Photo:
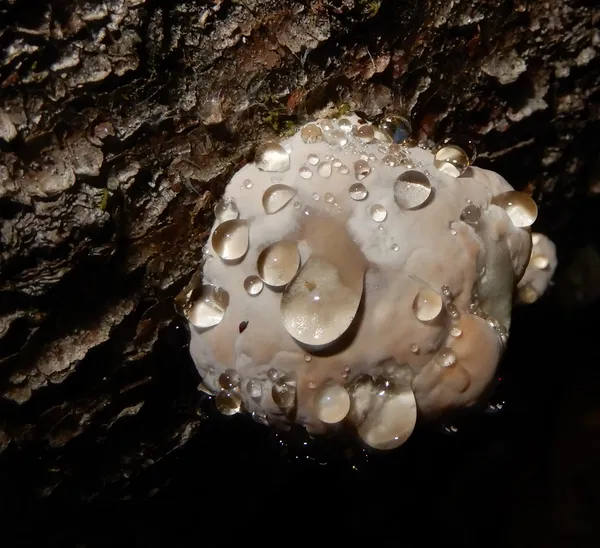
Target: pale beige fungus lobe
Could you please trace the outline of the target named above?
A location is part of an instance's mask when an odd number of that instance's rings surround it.
[[[435,151],[409,146],[407,121],[388,117],[377,127],[350,116],[337,120],[322,119],[308,124],[283,142],[268,141],[257,148],[256,160],[235,173],[215,211],[215,224],[205,250],[201,289],[185,294],[190,301],[183,311],[191,322],[190,352],[203,380],[203,389],[215,395],[216,407],[227,416],[245,410],[262,423],[285,425],[294,420],[315,434],[350,428],[369,447],[386,450],[396,448],[409,438],[419,417],[426,418],[475,403],[489,385],[507,341],[514,286],[541,294],[552,274],[556,255],[540,236],[532,246],[530,228],[538,211],[530,197],[515,191],[500,175],[472,166],[473,151],[449,140]]]

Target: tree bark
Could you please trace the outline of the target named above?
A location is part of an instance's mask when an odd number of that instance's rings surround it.
[[[91,506],[79,506],[75,514],[59,513],[66,503],[114,504],[121,499],[143,500],[163,492],[196,496],[196,509],[207,521],[233,503],[241,514],[252,496],[282,520],[286,516],[259,486],[261,480],[284,501],[298,489],[278,485],[278,478],[311,478],[316,489],[330,481],[310,462],[300,469],[280,455],[278,439],[240,417],[227,421],[214,417],[196,390],[199,380],[188,356],[186,324],[176,315],[173,301],[202,263],[201,249],[212,223],[212,207],[227,182],[261,140],[286,134],[308,119],[356,109],[371,119],[387,111],[409,116],[417,138],[436,140],[448,133],[467,133],[479,139],[477,164],[498,171],[516,187],[531,192],[541,206],[537,228],[557,240],[562,263],[584,269],[573,250],[595,245],[599,193],[600,11],[593,0],[473,0],[469,1],[327,0],[108,0],[103,2],[0,0],[0,347],[0,498],[22,517],[36,507],[56,542],[114,546],[111,525],[103,535],[94,531]],[[478,473],[487,479],[503,454],[515,459],[502,473],[535,469],[535,463],[514,456],[526,438],[521,421],[511,414],[507,421],[521,434],[511,437],[498,424],[479,441],[418,441],[401,456],[372,457],[386,464],[375,473],[366,463],[359,483],[402,472],[407,462],[420,462],[423,445],[448,453],[456,468],[480,456],[483,471],[469,472],[466,482],[482,500],[489,496],[477,484]],[[567,317],[583,323],[581,309],[557,304],[595,300],[597,284],[572,289],[572,276],[565,274],[561,296],[516,319],[515,338],[525,347],[532,331],[542,337],[549,324],[566,328]],[[511,513],[514,529],[533,535],[529,546],[544,546],[545,517],[556,510],[550,501],[525,524]],[[516,350],[508,367],[524,366],[516,397],[523,414],[537,386],[539,368],[528,369]],[[459,471],[451,477],[436,472],[433,500],[460,500]],[[131,527],[142,545],[172,543],[166,527],[135,524]],[[354,482],[334,448],[324,457],[307,454],[306,458],[332,461],[340,482]],[[436,517],[467,546],[481,546],[481,536]],[[573,330],[568,331],[591,357],[593,333]],[[234,527],[231,538],[241,538],[258,513],[253,510]],[[388,515],[379,494],[365,521]],[[168,505],[163,499],[145,508],[157,519]],[[545,433],[535,453],[548,459]],[[411,481],[417,503],[431,501]],[[235,480],[235,504],[222,488]],[[23,544],[31,533],[8,526]],[[196,514],[181,501],[180,514],[192,519]],[[572,519],[561,530],[569,547]],[[506,533],[511,546],[519,546],[518,534]],[[222,538],[205,530],[205,544]],[[496,522],[487,515],[482,526],[493,530]],[[353,495],[366,496],[370,489],[363,484]],[[382,539],[394,528],[381,526]],[[75,519],[84,520],[74,534]]]

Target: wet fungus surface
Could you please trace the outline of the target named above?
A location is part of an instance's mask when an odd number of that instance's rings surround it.
[[[538,210],[530,196],[514,190],[499,174],[472,166],[475,149],[446,140],[434,150],[409,142],[407,123],[401,119],[373,125],[353,115],[336,120],[323,119],[307,124],[283,142],[268,141],[257,148],[255,160],[235,173],[215,211],[215,221],[205,249],[201,286],[191,292],[184,310],[191,327],[190,353],[202,378],[202,389],[215,396],[216,409],[228,416],[244,411],[261,423],[285,426],[293,422],[303,425],[310,434],[334,433],[342,428],[354,431],[367,446],[384,450],[396,448],[409,438],[419,418],[428,419],[477,402],[491,382],[508,339],[513,298],[518,282],[520,301],[543,292],[553,272],[555,257],[551,242],[530,231]]]

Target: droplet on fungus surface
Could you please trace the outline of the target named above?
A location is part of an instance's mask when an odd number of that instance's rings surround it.
[[[523,228],[531,226],[536,221],[538,209],[534,200],[527,194],[517,191],[508,191],[493,197],[492,204],[496,205],[504,209],[510,218],[514,226],[519,228]]]
[[[300,264],[300,256],[295,242],[284,240],[272,244],[263,250],[260,254],[257,261],[257,269],[259,277],[268,285],[272,287],[281,287],[286,285],[291,281],[298,271]]]
[[[249,230],[246,221],[237,219],[233,219],[224,222],[217,226],[211,238],[213,249],[222,259],[231,261],[240,259],[246,254],[249,244]]]
[[[236,204],[234,200],[228,199],[221,199],[215,204],[214,211],[215,217],[218,222],[222,222],[239,218],[239,211]]]
[[[359,160],[354,163],[354,167],[355,177],[358,181],[361,181],[367,177],[371,172],[371,168],[367,161],[363,160]]]
[[[301,133],[301,138],[304,143],[317,143],[323,139],[323,133],[321,129],[318,125],[313,123],[309,123],[302,128]]]
[[[242,403],[241,397],[239,393],[233,390],[220,390],[215,397],[215,404],[218,411],[224,415],[230,416],[240,412]]]
[[[419,321],[426,322],[432,321],[440,315],[443,309],[443,301],[441,296],[436,292],[427,288],[421,288],[415,297],[413,303],[413,312],[415,316]]]
[[[373,204],[369,209],[370,215],[373,221],[378,222],[382,222],[386,219],[387,215],[387,210],[383,205],[379,204]]]
[[[446,174],[456,178],[463,174],[469,165],[469,159],[464,150],[455,145],[450,144],[442,147],[436,152],[433,164],[439,170]]]
[[[430,197],[432,190],[430,182],[426,175],[418,171],[410,170],[401,174],[396,180],[394,184],[394,199],[397,205],[402,209],[414,209],[423,205]]]
[[[319,391],[315,398],[315,408],[317,416],[321,421],[330,424],[334,424],[344,420],[350,409],[350,397],[347,390],[341,385],[334,383],[326,383]]]
[[[472,204],[468,204],[461,212],[460,219],[468,224],[472,225],[476,225],[479,221],[481,217],[481,210],[479,207]]]
[[[405,118],[398,116],[386,116],[379,124],[379,128],[388,134],[393,142],[400,144],[407,142],[410,138],[412,133],[412,128],[410,122]]]
[[[306,166],[302,166],[299,170],[299,173],[300,177],[306,180],[312,178],[313,174],[312,170]]]
[[[245,279],[244,284],[244,288],[248,294],[248,295],[253,296],[260,294],[264,286],[264,282],[258,276],[254,275],[250,275]]]
[[[257,148],[255,156],[255,163],[260,170],[268,172],[284,172],[290,169],[290,156],[283,146],[274,141],[267,141]]]
[[[193,296],[193,301],[189,306],[185,307],[185,313],[188,320],[192,326],[201,329],[211,328],[219,324],[222,320],[229,305],[229,293],[222,288],[209,284],[205,284],[200,287]]]
[[[367,198],[368,192],[364,184],[360,183],[353,183],[349,188],[349,194],[352,199],[356,201],[361,201]]]
[[[262,200],[263,208],[267,214],[273,214],[284,208],[297,194],[297,190],[287,185],[281,184],[275,184],[271,186],[264,192]]]
[[[233,389],[239,386],[240,382],[240,376],[237,369],[226,369],[219,377],[219,383],[221,388],[229,390]]]
[[[272,396],[273,400],[282,410],[287,411],[291,410],[295,407],[296,401],[296,379],[291,375],[283,375],[274,381],[272,388]]]

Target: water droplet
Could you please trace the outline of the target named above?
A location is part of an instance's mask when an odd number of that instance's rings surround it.
[[[377,222],[381,222],[385,220],[387,216],[387,211],[383,205],[379,204],[373,204],[369,209],[370,215],[373,221]]]
[[[280,374],[278,370],[274,368],[270,368],[267,372],[267,375],[271,382],[274,382],[279,378]]]
[[[284,290],[281,301],[281,313],[284,326],[290,335],[300,342],[308,345],[317,346],[327,345],[338,339],[350,326],[358,310],[363,290],[363,276],[352,279],[342,277],[335,266],[323,258],[311,255],[303,266],[295,280]]]
[[[214,207],[214,212],[216,220],[220,223],[229,220],[237,219],[239,216],[239,211],[235,202],[233,199],[224,199],[219,200]]]
[[[220,390],[215,397],[215,404],[218,411],[223,414],[229,416],[233,415],[239,412],[241,408],[242,402],[241,396],[237,391],[229,390]]]
[[[250,379],[246,384],[246,391],[251,398],[255,400],[260,400],[262,396],[263,389],[261,381],[257,379]]]
[[[460,220],[470,225],[477,225],[481,217],[481,210],[477,205],[470,204],[463,209],[460,216]]]
[[[333,125],[332,121],[328,119],[321,119],[317,122],[318,124],[322,130],[327,132],[332,131],[334,126]]]
[[[397,157],[390,154],[387,154],[389,155],[385,155],[382,159],[382,162],[386,165],[390,167],[394,167],[399,165],[400,161]]]
[[[446,174],[456,178],[463,174],[469,164],[469,159],[464,150],[456,145],[453,145],[445,145],[438,149],[435,155],[433,164],[437,169]]]
[[[442,295],[446,298],[448,299],[452,299],[453,297],[453,295],[448,285],[442,285],[441,290]]]
[[[350,409],[350,397],[347,390],[343,386],[332,383],[326,383],[319,391],[315,398],[315,411],[318,418],[323,422],[329,424],[334,424],[344,420]]]
[[[539,294],[530,284],[526,284],[520,287],[518,292],[519,298],[523,303],[527,304],[531,304],[535,302],[539,299]]]
[[[300,202],[296,201],[293,205],[296,210],[299,210],[301,208],[302,204]]]
[[[458,310],[458,309],[454,303],[448,303],[446,306],[447,311],[452,318],[458,318],[460,314]]]
[[[286,172],[290,167],[290,156],[283,146],[274,141],[267,141],[259,146],[256,151],[255,158],[255,163],[260,170],[268,172]]]
[[[334,158],[332,161],[332,166],[336,168],[340,168],[342,166],[342,162],[338,158]]]
[[[223,389],[230,390],[238,387],[240,383],[240,375],[236,369],[226,369],[219,377],[219,384]]]
[[[361,201],[367,198],[368,192],[364,184],[360,183],[353,183],[349,188],[349,194],[352,199],[357,201]]]
[[[330,144],[334,146],[339,146],[344,147],[348,142],[348,136],[343,130],[337,129],[326,134],[326,141]]]
[[[452,349],[448,347],[443,347],[438,353],[434,359],[435,364],[441,367],[450,367],[456,363],[456,356],[452,350]]]
[[[380,225],[377,226],[379,227],[377,227],[379,231],[384,231],[384,227],[381,223]]]
[[[347,133],[351,132],[353,128],[353,125],[351,121],[346,118],[342,118],[338,121],[338,125],[341,130]]]
[[[263,208],[267,214],[273,214],[285,207],[296,195],[297,193],[296,189],[283,184],[274,184],[267,189],[264,193],[262,199]]]
[[[315,143],[321,141],[323,138],[323,134],[321,128],[317,125],[313,123],[309,123],[302,128],[301,133],[301,138],[304,143]]]
[[[344,175],[349,173],[349,168],[345,165],[341,165],[339,168],[339,172]]]
[[[304,208],[303,213],[305,216],[309,216],[311,211],[309,207],[308,206]]]
[[[415,354],[419,352],[419,346],[417,345],[418,344],[412,343],[409,348],[410,348],[411,352],[415,353]]]
[[[369,143],[374,140],[375,134],[373,126],[367,124],[355,127],[353,131],[354,136],[362,142],[365,143]]]
[[[305,354],[304,357],[304,361],[306,362],[310,362],[312,360],[312,356],[309,354]]]
[[[393,142],[400,144],[407,142],[409,140],[412,133],[412,128],[410,122],[405,118],[398,116],[387,116],[378,124],[380,129],[388,134]]]
[[[371,172],[371,168],[367,161],[363,160],[359,160],[354,163],[354,168],[355,178],[360,181],[366,178]]]
[[[314,154],[309,154],[307,157],[307,163],[314,166],[318,164],[319,163],[319,159],[318,155]]]
[[[461,328],[457,326],[453,326],[450,330],[450,335],[456,338],[460,337],[462,334],[463,333]]]
[[[249,275],[244,281],[244,288],[250,296],[255,296],[261,293],[263,289],[264,285],[263,281],[256,275]]]
[[[394,184],[394,199],[397,205],[402,209],[414,209],[423,205],[430,197],[432,190],[430,182],[424,174],[418,171],[410,170],[399,175]]]
[[[329,161],[327,161],[322,163],[318,166],[317,171],[320,176],[325,178],[329,178],[331,176],[332,172],[332,163]]]
[[[456,145],[466,153],[468,160],[470,166],[475,160],[477,155],[475,142],[471,139],[464,135],[455,134],[447,136],[443,139],[442,143],[445,145]]]
[[[306,166],[302,166],[299,170],[299,174],[302,178],[307,180],[311,178],[313,174],[311,170],[307,167]]]
[[[288,284],[294,277],[298,271],[300,264],[300,256],[295,242],[283,240],[272,244],[263,250],[260,254],[257,261],[257,269],[259,277],[268,285],[274,287],[282,287]]]
[[[251,413],[251,416],[253,420],[263,425],[268,426],[268,422],[267,415],[263,410],[256,410]]]
[[[244,188],[249,189],[251,189],[253,186],[253,182],[249,179],[245,179],[243,183]]]
[[[436,292],[428,288],[421,288],[416,295],[412,306],[415,317],[422,322],[428,322],[437,318],[440,314],[443,308],[443,302],[441,296]]]
[[[312,196],[313,200],[318,201],[320,199],[320,195],[317,193],[313,193]]]
[[[212,327],[220,323],[224,316],[229,304],[229,293],[222,288],[212,285],[206,284],[190,292],[189,299],[189,303],[182,307],[183,313],[187,320],[195,327],[200,329],[204,329]]]
[[[289,411],[295,407],[296,399],[296,381],[293,375],[286,374],[279,378],[273,383],[272,390],[272,396],[273,400],[282,410]]]
[[[531,260],[531,264],[536,268],[542,270],[544,270],[548,268],[549,264],[549,260],[547,256],[539,254],[540,255],[534,255]]]
[[[333,203],[335,200],[335,196],[331,193],[326,193],[324,197],[326,202],[329,203]]]
[[[399,251],[399,245],[395,243],[391,246],[392,251],[397,252]]]
[[[503,208],[510,218],[514,226],[521,228],[531,226],[536,219],[538,211],[535,201],[527,194],[517,191],[509,191],[493,197],[492,204]]]
[[[232,261],[242,258],[247,252],[249,245],[249,229],[245,220],[233,219],[219,224],[213,233],[211,240],[213,248],[222,259]]]

